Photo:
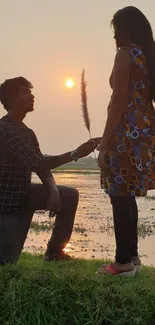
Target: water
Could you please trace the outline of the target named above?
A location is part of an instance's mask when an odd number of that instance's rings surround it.
[[[113,229],[112,214],[111,207],[108,196],[104,194],[100,188],[99,173],[84,173],[68,172],[64,173],[60,172],[55,174],[55,177],[57,184],[72,186],[76,187],[79,190],[80,196],[79,204],[75,219],[74,228],[70,243],[66,248],[66,250],[70,255],[81,258],[108,258],[113,259],[115,251],[115,242]],[[136,201],[138,202],[140,227],[142,236],[139,240],[139,250],[143,263],[150,265],[155,265],[155,201],[151,199],[149,200],[145,198],[140,198]],[[24,248],[25,251],[37,252],[44,252],[48,240],[50,236],[51,231],[41,231],[37,234],[31,229],[26,240]],[[49,221],[48,215],[45,213],[36,212],[33,218],[33,221],[42,222]],[[39,182],[37,177],[34,175],[32,181]],[[155,192],[150,191],[149,195],[152,196]]]

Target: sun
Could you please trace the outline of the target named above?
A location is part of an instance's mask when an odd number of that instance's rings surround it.
[[[68,88],[74,88],[75,87],[75,83],[73,79],[71,78],[67,79],[65,81],[65,86]]]

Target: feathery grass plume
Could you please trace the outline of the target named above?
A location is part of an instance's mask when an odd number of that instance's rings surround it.
[[[90,124],[90,120],[88,111],[87,102],[87,93],[86,89],[87,85],[85,78],[85,72],[86,71],[82,70],[81,79],[81,100],[82,104],[81,105],[83,116],[84,122],[87,129],[89,133],[90,139],[91,137]]]
[[[81,100],[82,104],[81,105],[83,116],[84,122],[87,129],[89,133],[90,139],[91,139],[90,123],[89,112],[88,114],[87,99],[87,89],[86,91],[87,84],[85,78],[85,70],[82,70],[81,79]],[[94,155],[96,159],[96,155],[94,151]]]

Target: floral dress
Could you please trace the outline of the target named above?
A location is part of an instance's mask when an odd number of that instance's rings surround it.
[[[110,195],[123,196],[131,195],[132,196],[145,196],[148,189],[155,189],[155,117],[154,108],[150,99],[149,90],[149,82],[145,57],[141,49],[136,44],[123,49],[127,50],[130,55],[131,61],[131,69],[128,93],[128,103],[124,113],[110,140],[107,153],[105,159],[105,168],[101,170],[101,187],[104,188],[105,192]]]

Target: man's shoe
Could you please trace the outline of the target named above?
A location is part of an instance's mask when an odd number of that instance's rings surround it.
[[[68,261],[72,259],[72,257],[71,256],[67,254],[62,250],[63,251],[55,252],[56,253],[52,252],[51,254],[46,254],[45,252],[44,260],[49,262],[52,261]]]

